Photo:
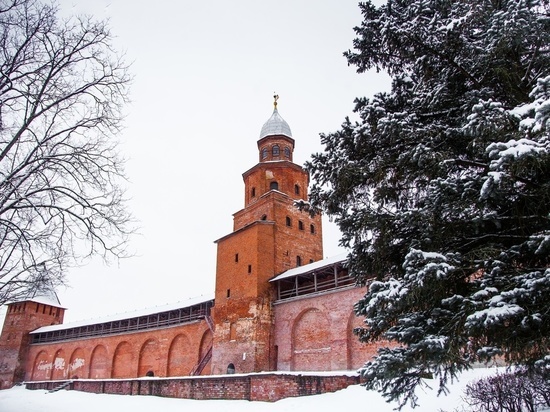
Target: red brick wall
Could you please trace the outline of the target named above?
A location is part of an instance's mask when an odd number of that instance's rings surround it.
[[[278,162],[274,163],[260,163],[247,171],[243,175],[245,186],[245,208],[261,200],[262,196],[271,190],[271,183],[276,181],[278,186],[277,191],[286,194],[294,199],[298,199],[307,200],[307,193],[309,178],[308,174],[301,166],[288,162]],[[299,193],[296,193],[296,185],[298,185]],[[237,219],[236,224],[240,222]]]
[[[345,376],[288,375],[267,373],[248,375],[230,375],[213,377],[125,380],[94,381],[78,380],[71,383],[67,389],[95,393],[119,394],[124,395],[148,395],[202,400],[211,399],[262,401],[273,402],[284,398],[319,394],[336,391],[359,383],[359,376]],[[64,381],[51,382],[30,382],[26,384],[27,389],[41,389],[52,390]]]
[[[189,324],[132,333],[85,339],[30,345],[28,359],[26,365],[26,380],[68,379],[73,377],[99,379],[115,377],[120,378],[130,378],[144,376],[150,370],[157,376],[186,376],[199,361],[201,354],[205,354],[212,342],[212,335],[205,321],[198,321]],[[203,373],[210,373],[208,367]]]
[[[275,331],[275,344],[277,348],[277,370],[283,371],[304,370],[352,370],[357,369],[374,356],[380,344],[373,344],[367,345],[359,342],[357,338],[352,332],[355,327],[362,326],[362,319],[356,317],[353,313],[353,306],[365,293],[365,288],[352,288],[330,293],[301,298],[297,300],[285,301],[275,304],[274,309]]]
[[[10,387],[15,383],[23,381],[25,377],[25,370],[28,354],[28,347],[30,339],[28,333],[42,326],[53,325],[62,323],[65,309],[31,301],[19,302],[8,305],[1,336],[0,337],[0,389]]]

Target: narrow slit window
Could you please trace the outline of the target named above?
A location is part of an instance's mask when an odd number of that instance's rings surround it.
[[[304,230],[304,225],[302,221],[299,221],[298,224],[299,230]]]
[[[290,227],[291,225],[291,219],[288,215],[286,218],[286,226]]]

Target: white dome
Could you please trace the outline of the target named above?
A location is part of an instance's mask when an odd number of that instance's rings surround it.
[[[288,124],[279,114],[277,109],[275,108],[272,115],[264,124],[261,130],[260,139],[261,139],[267,136],[276,135],[283,135],[292,138],[291,130]]]

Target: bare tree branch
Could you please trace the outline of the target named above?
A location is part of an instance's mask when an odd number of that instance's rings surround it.
[[[127,256],[128,237],[133,233],[132,219],[125,206],[123,161],[118,154],[116,137],[122,126],[122,108],[128,101],[128,89],[131,79],[127,66],[120,55],[113,51],[111,35],[105,23],[87,17],[73,18],[63,21],[58,18],[56,6],[35,0],[0,0],[0,304],[23,297],[30,292],[62,283],[68,267],[79,263],[83,257],[95,255],[118,258]]]

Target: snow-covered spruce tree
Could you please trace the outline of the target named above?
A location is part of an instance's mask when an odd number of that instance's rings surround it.
[[[374,68],[387,71],[392,77],[392,92],[376,94],[372,99],[357,98],[355,111],[359,121],[346,120],[339,131],[321,136],[325,151],[314,155],[307,165],[314,183],[311,193],[312,206],[322,208],[335,219],[343,234],[341,243],[350,249],[350,271],[360,283],[370,283],[366,297],[356,304],[356,314],[366,317],[366,327],[357,331],[361,341],[370,342],[382,338],[391,340],[393,346],[380,350],[375,360],[367,363],[362,371],[369,389],[379,389],[388,399],[417,404],[414,391],[423,376],[432,375],[439,379],[441,392],[450,378],[474,363],[499,359],[525,365],[538,372],[550,369],[550,152],[550,9],[548,0],[453,1],[447,0],[392,0],[378,8],[367,2],[360,5],[364,20],[356,30],[355,49],[344,54],[360,73]]]
[[[117,135],[120,130],[131,77],[121,56],[112,49],[112,37],[105,23],[86,17],[60,19],[56,5],[35,0],[0,0],[0,305],[13,300],[22,299],[63,282],[68,267],[81,263],[83,257],[94,255],[119,258],[126,255],[128,236],[133,231],[131,217],[126,209],[121,184],[124,180],[123,163],[117,149]]]

